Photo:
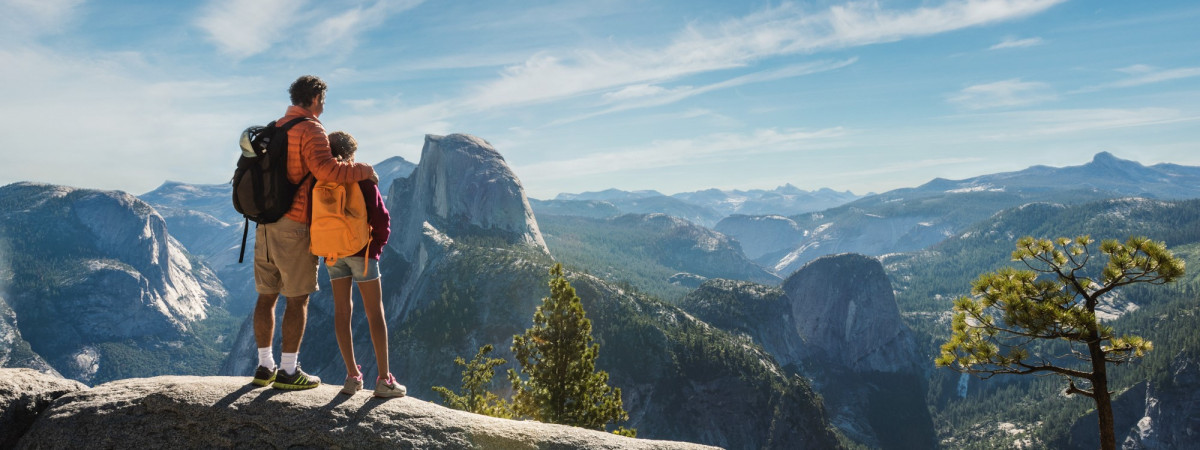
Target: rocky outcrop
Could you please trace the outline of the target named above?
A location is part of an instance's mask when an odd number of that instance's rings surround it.
[[[246,377],[201,377],[169,376],[120,380],[65,395],[44,411],[20,442],[18,448],[250,448],[386,448],[455,449],[466,448],[509,449],[551,448],[572,449],[694,449],[713,448],[694,444],[625,438],[609,433],[557,425],[499,419],[448,409],[415,398],[377,399],[365,392],[352,396],[339,395],[338,387],[325,385],[312,390],[292,392],[250,386]]]
[[[545,254],[549,253],[521,183],[500,154],[484,139],[464,134],[452,134],[445,136],[427,135],[418,167],[406,178],[395,179],[386,202],[392,218],[392,236],[388,244],[406,263],[400,294],[399,307],[389,311],[389,317],[400,320],[430,299],[411,298],[411,293],[424,290],[422,273],[436,265],[455,240],[465,236],[496,239],[503,243],[530,247]]]
[[[717,279],[708,281],[681,302],[682,308],[717,327],[750,337],[774,357],[780,365],[811,379],[815,390],[821,394],[832,423],[851,439],[871,448],[930,448],[934,446],[933,424],[924,400],[925,378],[912,332],[904,325],[882,265],[876,259],[856,254],[844,254],[824,257],[811,262],[784,281],[782,289],[745,282]]]
[[[56,399],[66,394],[88,389],[85,385],[73,380],[67,380],[55,375],[42,373],[32,369],[21,368],[17,369],[0,369],[0,448],[14,448],[20,439],[30,428],[39,415]]]
[[[190,184],[168,181],[152,191],[138,197],[153,206],[166,222],[171,236],[179,240],[193,257],[214,270],[230,296],[225,309],[236,315],[246,314],[253,308],[256,296],[253,279],[253,251],[255,240],[254,223],[248,223],[233,207],[231,201],[232,189],[229,183],[204,185]],[[244,262],[239,263],[243,231],[247,232]]]
[[[17,183],[0,188],[0,215],[4,222],[0,235],[11,252],[1,256],[6,259],[21,255],[21,264],[9,264],[12,289],[6,300],[16,316],[23,338],[61,373],[70,378],[88,382],[98,369],[96,343],[149,337],[171,339],[188,331],[193,324],[208,317],[208,306],[224,304],[227,294],[217,276],[206,266],[191,259],[182,245],[168,234],[165,221],[150,205],[124,192],[91,190],[32,183]]]
[[[452,239],[464,234],[479,234],[490,235],[545,250],[545,244],[520,181],[493,147],[482,139],[462,133],[444,136],[427,135],[419,165],[407,178],[395,180],[389,193],[388,208],[392,215],[392,232],[397,238],[388,243],[403,256],[411,259],[421,251],[423,239],[432,234],[442,234]]]
[[[919,358],[912,333],[903,323],[890,283],[879,260],[855,253],[822,257],[809,263],[786,279],[782,287],[791,300],[791,316],[796,330],[812,348],[820,350],[824,357],[857,371],[894,372],[916,372]]]

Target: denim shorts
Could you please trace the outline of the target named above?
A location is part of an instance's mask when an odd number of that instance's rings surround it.
[[[330,280],[352,277],[354,282],[362,282],[374,280],[380,277],[379,266],[379,260],[369,260],[365,257],[357,256],[338,258],[333,265],[326,265]],[[371,262],[364,275],[364,262]]]

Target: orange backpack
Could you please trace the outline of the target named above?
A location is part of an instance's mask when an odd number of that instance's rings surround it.
[[[325,258],[326,265],[332,266],[339,258],[353,255],[370,243],[371,229],[368,221],[366,204],[361,190],[357,182],[343,184],[317,181],[312,190],[312,219],[310,227],[310,250],[312,254]],[[365,257],[364,274],[366,274],[370,259]]]

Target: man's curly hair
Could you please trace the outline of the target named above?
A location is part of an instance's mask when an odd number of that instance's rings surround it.
[[[300,76],[290,87],[289,92],[293,105],[307,108],[312,106],[312,99],[317,95],[324,93],[327,88],[326,83],[316,76],[308,75]]]

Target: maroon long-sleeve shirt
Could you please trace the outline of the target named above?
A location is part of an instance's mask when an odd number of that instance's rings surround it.
[[[367,210],[368,220],[371,227],[371,240],[369,244],[353,256],[367,256],[371,259],[380,260],[382,250],[390,235],[390,214],[385,205],[377,184],[369,180],[361,180],[358,184],[363,195]]]

